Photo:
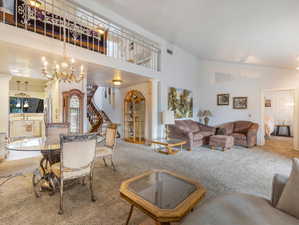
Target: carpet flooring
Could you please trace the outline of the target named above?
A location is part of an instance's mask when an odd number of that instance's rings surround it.
[[[249,193],[270,198],[272,178],[275,173],[289,174],[291,167],[291,159],[259,148],[248,149],[241,147],[235,147],[228,151],[212,151],[206,147],[195,148],[192,152],[184,151],[174,155],[165,155],[154,152],[148,147],[120,142],[114,159],[118,169],[114,173],[111,168],[104,166],[101,160],[96,163],[94,188],[97,199],[95,203],[91,202],[87,186],[78,185],[65,192],[64,203],[64,215],[58,215],[59,197],[58,193],[53,196],[44,193],[39,199],[33,195],[31,183],[31,174],[26,170],[26,175],[13,178],[0,186],[0,224],[15,225],[36,225],[40,224],[47,225],[123,225],[129,212],[129,204],[119,197],[119,188],[122,181],[151,169],[166,169],[193,178],[205,186],[208,192],[203,202],[221,193],[230,192],[238,192]],[[138,224],[147,217],[136,209],[132,215],[131,225]],[[0,176],[2,171],[8,172],[1,166]],[[4,180],[0,178],[0,184]]]

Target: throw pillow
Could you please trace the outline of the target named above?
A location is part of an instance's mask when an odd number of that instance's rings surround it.
[[[290,215],[294,216],[299,219],[299,159],[293,159],[292,170],[289,178],[287,183],[283,190],[282,194],[278,202],[277,207],[279,209]]]

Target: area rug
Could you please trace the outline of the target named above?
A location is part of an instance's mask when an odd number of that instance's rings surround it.
[[[152,169],[164,169],[172,171],[199,181],[208,191],[203,203],[221,193],[232,192],[239,192],[248,193],[270,198],[272,178],[275,173],[288,175],[291,168],[291,160],[287,158],[271,152],[264,151],[258,147],[250,149],[241,147],[236,147],[226,152],[211,150],[207,147],[195,148],[192,152],[184,151],[174,155],[165,155],[155,152],[149,147],[120,142],[115,157],[115,162],[118,170],[114,173],[111,168],[105,167],[101,160],[96,163],[94,188],[97,199],[95,203],[91,202],[87,186],[78,185],[65,192],[64,199],[64,215],[58,215],[59,197],[58,193],[53,196],[44,193],[40,198],[36,198],[33,194],[31,183],[31,174],[27,170],[25,176],[18,176],[9,180],[4,184],[0,186],[0,224],[15,225],[42,225],[120,225],[124,224],[129,211],[129,204],[120,198],[119,189],[121,182],[131,177]],[[147,217],[135,209],[130,225],[138,224]]]

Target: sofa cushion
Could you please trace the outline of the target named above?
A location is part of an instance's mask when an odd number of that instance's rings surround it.
[[[179,128],[181,130],[187,133],[191,132],[195,132],[199,131],[199,127],[196,123],[195,121],[189,120],[176,120],[175,122],[175,126]]]
[[[238,121],[234,123],[234,132],[232,133],[241,133],[245,134],[247,133],[249,128],[251,127],[252,123],[253,122],[247,121]]]
[[[285,212],[298,218],[299,220],[299,159],[293,159],[292,170],[289,178],[284,188],[281,196],[278,202],[277,207],[279,209]]]
[[[195,141],[202,140],[204,136],[200,133],[203,133],[199,131],[195,132],[193,132],[193,140]]]
[[[287,214],[273,207],[268,200],[254,196],[246,194],[234,193],[236,194],[228,194],[220,196],[214,199],[215,200],[208,201],[201,206],[192,213],[189,214],[183,221],[180,225],[298,225],[299,220],[294,217]]]
[[[232,136],[233,136],[235,140],[246,140],[246,138],[247,138],[245,134],[239,133],[233,133]]]
[[[200,134],[204,137],[208,137],[214,135],[214,132],[210,131],[199,131]]]

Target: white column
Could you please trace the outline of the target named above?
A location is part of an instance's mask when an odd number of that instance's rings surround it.
[[[293,141],[294,149],[299,151],[299,117],[298,119],[299,111],[299,90],[298,87],[295,91],[295,97],[294,114],[294,120],[293,125],[294,123],[293,132],[293,137],[294,137]]]
[[[149,89],[151,98],[150,110],[151,118],[150,129],[151,127],[150,138],[153,139],[154,139],[158,137],[158,117],[159,119],[158,112],[158,88],[159,80],[153,79],[150,81]]]
[[[1,105],[0,116],[0,132],[4,132],[8,134],[9,128],[9,82],[11,78],[11,76],[9,75],[4,75],[0,74],[0,101]]]

